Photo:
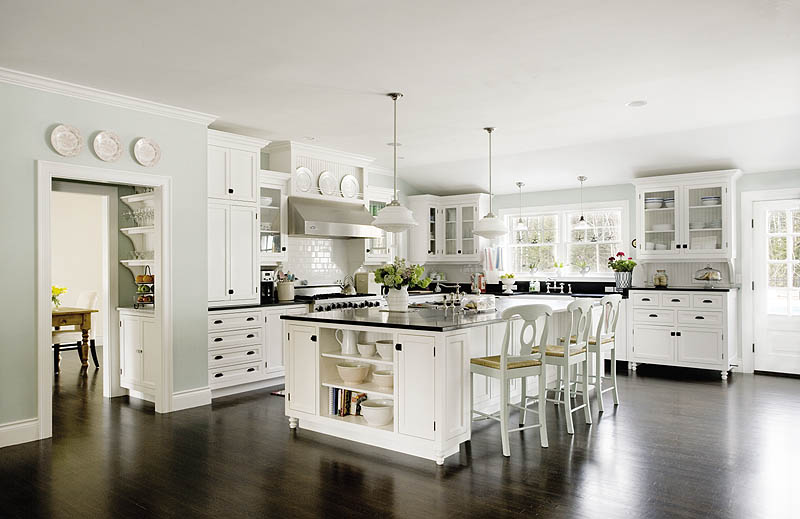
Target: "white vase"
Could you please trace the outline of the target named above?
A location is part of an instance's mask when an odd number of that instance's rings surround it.
[[[620,289],[627,288],[631,288],[632,272],[615,272],[616,288]]]
[[[394,288],[389,288],[385,297],[389,310],[395,312],[407,312],[409,302],[408,285],[404,285],[400,289]]]

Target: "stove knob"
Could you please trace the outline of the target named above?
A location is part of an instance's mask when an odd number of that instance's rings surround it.
[[[354,308],[356,306],[355,303],[351,302],[348,302],[346,306],[349,308]]]
[[[360,307],[358,308],[363,308],[367,305],[366,304],[365,302],[360,302],[358,306]]]
[[[323,311],[323,307],[321,306],[316,306],[314,310],[315,311]]]
[[[342,303],[337,303],[333,306],[338,309],[343,308],[344,304]]]
[[[332,309],[331,305],[327,305],[325,308],[326,311],[330,311]]]

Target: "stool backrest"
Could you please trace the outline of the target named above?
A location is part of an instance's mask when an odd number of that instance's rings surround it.
[[[576,299],[567,306],[567,311],[570,316],[570,324],[568,337],[576,337],[576,346],[579,348],[587,346],[591,327],[593,300],[586,298],[581,299]]]
[[[601,298],[600,303],[602,310],[597,327],[596,332],[597,344],[599,345],[603,337],[615,335],[620,310],[619,306],[622,298],[621,294],[613,294]]]
[[[501,352],[501,369],[505,369],[507,365],[507,359],[512,356],[510,350],[511,346],[512,326],[516,317],[520,317],[522,321],[519,338],[520,346],[520,355],[513,358],[535,358],[545,364],[546,356],[542,354],[547,343],[551,318],[553,312],[550,306],[542,304],[533,304],[515,306],[504,310],[501,316],[507,322]],[[526,341],[526,332],[530,329],[530,339]],[[531,352],[537,346],[539,353],[535,354]],[[539,341],[537,345],[537,336]]]

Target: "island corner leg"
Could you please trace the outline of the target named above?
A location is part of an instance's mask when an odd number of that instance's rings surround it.
[[[289,428],[292,429],[298,429],[299,419],[295,417],[289,417],[288,422],[289,420]]]
[[[722,371],[721,372],[721,378],[724,382],[725,381],[728,379],[728,371],[724,370]]]
[[[444,463],[444,459],[446,459],[442,456],[436,456],[434,460],[437,466],[442,466]]]

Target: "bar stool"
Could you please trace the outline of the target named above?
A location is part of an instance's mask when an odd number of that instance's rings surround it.
[[[552,311],[548,305],[535,304],[512,307],[503,311],[502,318],[507,322],[500,355],[472,358],[470,364],[470,397],[471,421],[490,419],[499,421],[501,425],[502,453],[506,457],[510,456],[510,450],[508,433],[538,427],[540,431],[540,442],[542,447],[548,447],[545,410],[546,400],[546,356],[539,354],[540,347],[546,344]],[[495,378],[500,381],[501,398],[500,409],[497,413],[489,414],[475,410],[473,406],[473,383],[475,374]],[[515,356],[511,354],[512,319],[520,316],[523,320],[520,332],[520,354]],[[509,402],[510,388],[510,381],[516,378],[522,378],[522,393],[519,406]],[[526,377],[538,376],[539,390],[536,398],[527,396]],[[520,410],[519,427],[512,429],[508,427],[509,407],[514,407]],[[538,414],[539,419],[537,425],[523,426],[528,411]],[[538,411],[528,408],[529,403],[538,403]],[[531,328],[530,340],[525,341],[526,331]],[[538,347],[536,343],[536,336],[540,337]],[[476,413],[480,418],[475,418]]]
[[[619,315],[619,307],[622,297],[619,293],[603,297],[600,301],[602,309],[595,336],[590,338],[588,342],[588,351],[595,356],[595,374],[590,376],[594,380],[599,412],[604,412],[603,396],[604,392],[612,391],[614,405],[619,405],[619,399],[617,386],[616,363],[616,349],[615,336]],[[603,379],[605,374],[603,354],[610,351],[611,369],[611,386],[603,389]]]
[[[592,423],[590,403],[588,396],[588,383],[589,377],[587,349],[591,325],[593,301],[586,299],[576,299],[567,306],[567,311],[570,317],[569,333],[565,336],[558,339],[559,345],[546,345],[546,363],[557,366],[557,374],[556,387],[549,390],[556,392],[556,398],[547,400],[564,406],[568,434],[574,434],[574,428],[572,414],[580,409],[584,409],[585,421],[588,425]],[[582,391],[572,391],[572,369],[576,368],[575,383],[578,377],[577,369],[578,365],[582,366]],[[573,408],[571,398],[579,394],[582,396],[583,404]],[[575,336],[575,343],[568,339]]]

